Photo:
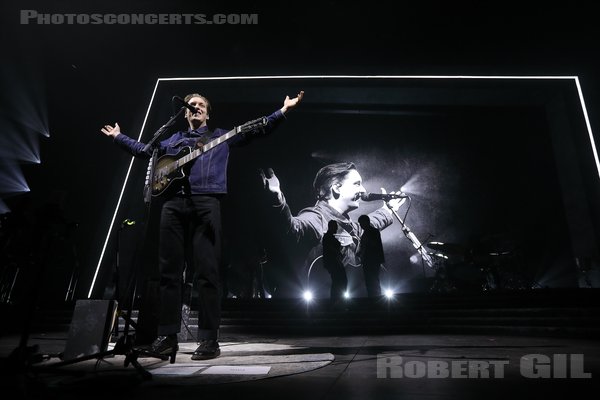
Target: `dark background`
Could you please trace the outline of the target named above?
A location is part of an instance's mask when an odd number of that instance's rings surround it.
[[[157,78],[176,77],[284,75],[577,75],[580,80],[592,128],[598,126],[598,28],[590,5],[536,3],[492,3],[396,2],[393,8],[363,3],[355,5],[339,2],[244,3],[156,2],[107,2],[91,5],[62,1],[49,3],[22,1],[2,4],[2,168],[6,171],[20,169],[31,192],[25,194],[3,193],[5,206],[20,216],[16,225],[32,228],[21,235],[22,249],[38,248],[42,254],[53,254],[47,285],[48,297],[62,298],[66,279],[75,268],[79,275],[76,297],[86,296],[130,158],[99,132],[100,126],[117,121],[125,131],[136,137],[141,128]],[[213,125],[228,127],[277,109],[284,97],[306,89],[305,102],[273,136],[249,145],[253,152],[239,151],[231,159],[232,187],[226,223],[231,226],[243,216],[236,214],[252,203],[241,192],[252,178],[253,166],[272,166],[280,176],[294,212],[311,204],[310,185],[317,169],[329,160],[357,162],[369,191],[419,178],[408,222],[419,237],[464,244],[475,238],[504,235],[528,250],[526,263],[536,281],[547,275],[553,277],[543,284],[572,286],[578,284],[572,268],[575,256],[593,257],[597,253],[598,209],[598,180],[573,83],[546,85],[514,82],[491,84],[481,81],[456,81],[376,83],[348,80],[334,82],[300,81],[199,85],[215,105]],[[49,13],[259,13],[259,25],[71,25],[19,25],[19,12],[23,8]],[[394,226],[383,234],[400,281],[408,281],[419,273],[419,266],[409,264],[410,246]],[[197,89],[187,85],[167,88],[144,132],[151,135],[170,114],[168,98]],[[125,192],[126,212],[140,219],[141,188],[132,180]],[[67,229],[51,253],[34,233],[49,226]],[[40,164],[24,161],[22,149],[39,147]],[[102,265],[99,288],[108,286],[112,265]],[[50,137],[32,133],[39,125],[48,130]],[[114,239],[107,249],[106,258],[111,260],[115,251]],[[572,229],[582,220],[587,222],[580,232]],[[557,274],[537,274],[538,269],[547,272],[559,268]],[[232,243],[245,242],[230,232]],[[569,191],[564,181],[576,187],[572,196]]]

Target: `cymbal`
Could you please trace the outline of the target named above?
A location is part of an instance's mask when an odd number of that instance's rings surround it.
[[[463,255],[466,253],[466,249],[463,245],[453,243],[433,242],[429,242],[425,245],[431,249],[436,250],[442,253],[450,255]]]

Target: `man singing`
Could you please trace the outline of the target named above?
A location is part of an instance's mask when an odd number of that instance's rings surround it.
[[[149,352],[170,355],[173,363],[178,349],[177,333],[180,329],[182,298],[182,277],[187,254],[191,254],[191,260],[186,261],[193,266],[198,289],[199,306],[198,319],[198,335],[199,345],[192,356],[193,360],[211,359],[219,356],[218,334],[221,316],[221,285],[219,272],[222,248],[221,199],[227,192],[227,169],[230,146],[241,138],[237,135],[202,154],[192,161],[185,178],[172,182],[173,190],[165,193],[166,198],[161,209],[159,243],[159,269],[160,273],[158,338],[151,344]],[[198,145],[212,141],[226,134],[228,130],[218,128],[211,131],[207,124],[211,111],[209,99],[197,93],[186,95],[185,100],[196,112],[186,109],[185,114],[189,129],[174,134],[158,144],[159,154],[176,155],[184,146],[194,148]],[[113,138],[116,144],[135,156],[148,158],[152,155],[144,151],[145,145],[121,133],[119,125],[105,125],[100,131]],[[275,127],[289,110],[293,109],[303,98],[302,90],[295,98],[286,97],[281,108],[267,117],[267,131]]]

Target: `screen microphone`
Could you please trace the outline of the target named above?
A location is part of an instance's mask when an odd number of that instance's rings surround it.
[[[376,201],[380,200],[387,201],[394,199],[397,199],[408,198],[409,196],[403,193],[391,193],[387,194],[379,193],[361,193],[360,195],[360,199],[364,201]]]

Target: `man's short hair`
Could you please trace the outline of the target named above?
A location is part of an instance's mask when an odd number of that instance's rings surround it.
[[[359,215],[358,221],[361,226],[363,225],[363,223],[368,226],[370,225],[370,218],[368,215],[364,215],[364,214],[360,216]]]
[[[328,222],[328,231],[337,231],[338,225],[337,221],[333,219]]]
[[[184,99],[185,103],[187,103],[194,97],[199,97],[203,99],[206,103],[207,108],[207,112],[210,113],[211,111],[211,105],[209,99],[204,96],[200,94],[196,93],[193,93],[186,95]]]
[[[342,182],[351,170],[356,170],[356,166],[350,162],[338,163],[330,164],[320,169],[316,175],[313,184],[314,191],[318,200],[328,200],[331,196],[331,187],[336,184]]]

